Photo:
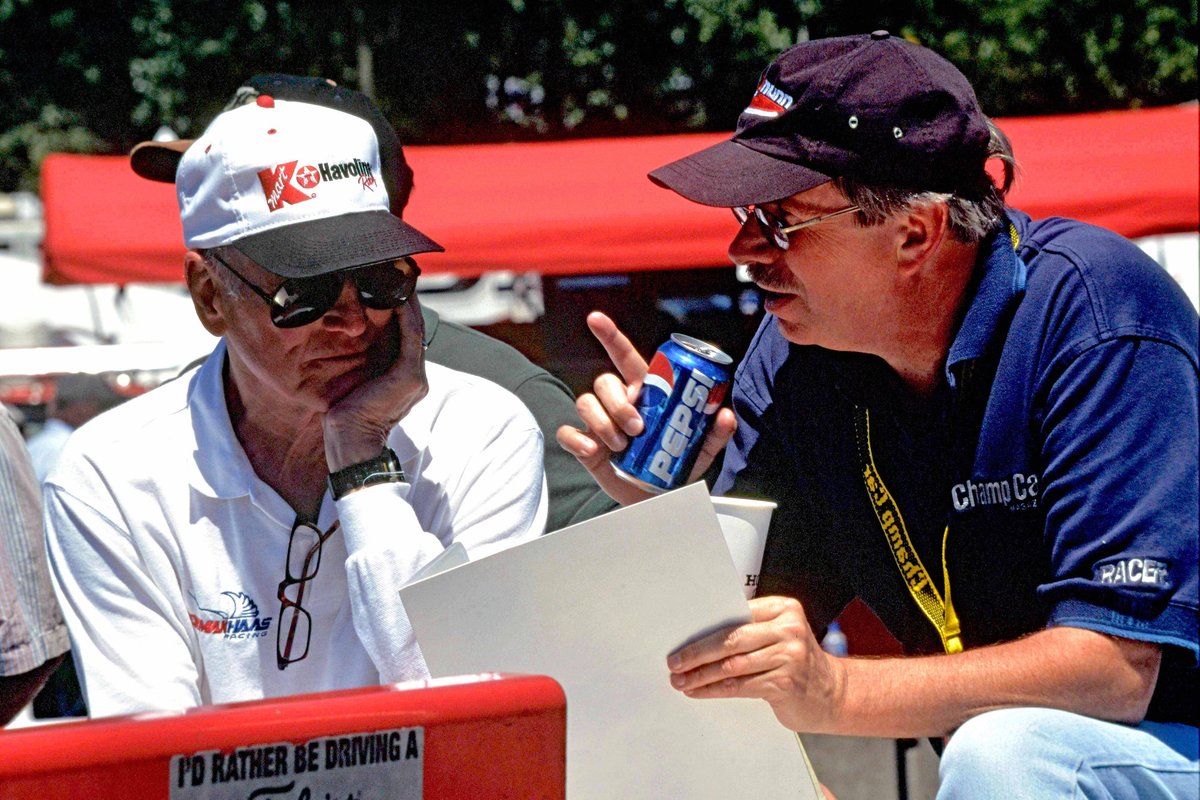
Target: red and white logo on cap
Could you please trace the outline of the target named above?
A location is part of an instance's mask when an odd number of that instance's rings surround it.
[[[336,181],[356,177],[358,185],[364,189],[374,191],[378,183],[372,172],[371,164],[359,158],[352,158],[342,162],[320,162],[315,165],[307,165],[297,168],[298,160],[291,161],[258,171],[257,175],[265,196],[268,209],[272,212],[279,210],[285,205],[298,203],[317,197],[316,193],[306,193],[302,190],[313,190],[323,181]]]
[[[268,208],[271,212],[279,210],[286,204],[293,204],[310,200],[311,196],[305,193],[292,183],[293,176],[296,171],[297,160],[277,165],[271,169],[260,170],[257,174],[265,195]],[[316,181],[312,181],[309,171],[313,167],[305,167],[302,178],[309,178],[304,182],[309,183],[308,188],[315,186]]]
[[[181,159],[175,177],[186,246],[213,247],[289,225],[362,212],[388,212],[388,196],[380,180],[378,144],[370,124],[357,116],[322,106],[262,97],[256,102],[221,113],[198,141],[203,146],[189,148]]]
[[[744,109],[744,113],[771,118],[777,117],[788,110],[794,103],[794,98],[764,78],[758,87],[748,106]]]

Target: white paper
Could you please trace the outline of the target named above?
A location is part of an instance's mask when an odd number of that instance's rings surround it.
[[[435,677],[482,672],[549,674],[562,685],[567,697],[568,729],[567,783],[570,800],[626,798],[816,798],[821,796],[796,736],[780,725],[761,700],[692,700],[670,687],[666,655],[708,631],[749,620],[748,606],[705,486],[695,484],[550,534],[404,587],[400,593],[428,667]]]

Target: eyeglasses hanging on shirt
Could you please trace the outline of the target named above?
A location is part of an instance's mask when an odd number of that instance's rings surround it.
[[[285,670],[288,665],[304,659],[308,655],[312,623],[310,614],[302,606],[306,586],[316,575],[319,569],[323,544],[338,529],[340,522],[336,521],[324,532],[310,522],[297,517],[291,531],[285,569],[285,578],[278,586],[278,598],[281,605],[277,628],[277,665],[279,670]],[[296,587],[294,600],[287,596],[292,587]]]

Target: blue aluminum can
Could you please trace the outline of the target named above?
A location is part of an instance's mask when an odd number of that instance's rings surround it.
[[[654,353],[635,405],[645,424],[643,433],[631,440],[626,450],[613,456],[613,463],[618,475],[641,488],[658,493],[674,488],[685,481],[693,465],[712,418],[729,390],[732,359],[716,347],[687,335],[676,333]]]

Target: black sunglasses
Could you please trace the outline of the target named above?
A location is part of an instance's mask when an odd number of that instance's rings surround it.
[[[377,310],[394,309],[406,303],[415,290],[420,271],[414,260],[407,257],[395,260],[332,272],[310,278],[288,278],[271,295],[245,277],[213,251],[212,256],[237,277],[269,305],[272,323],[278,328],[296,328],[315,322],[334,306],[347,278],[354,283],[360,301],[364,307]]]

